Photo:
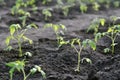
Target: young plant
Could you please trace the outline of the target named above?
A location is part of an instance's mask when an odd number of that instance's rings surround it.
[[[81,39],[74,38],[76,39],[72,39],[72,41],[70,43],[73,49],[77,52],[78,56],[77,68],[78,69],[74,70],[80,72],[80,63],[81,59],[80,55],[81,55],[83,49],[84,49],[89,45],[94,51],[96,48],[96,43],[93,41],[89,39],[87,39],[83,41],[79,40]],[[91,60],[87,58],[84,58],[86,61],[91,63]],[[77,49],[76,45],[77,43],[78,47]]]
[[[64,25],[60,24],[54,24],[51,23],[44,25],[44,28],[52,28],[55,33],[55,34],[57,38],[57,42],[59,46],[58,45],[58,49],[61,45],[60,42],[63,41],[63,37],[60,36],[60,32],[61,33],[64,35],[63,31],[61,30],[66,30],[66,27]]]
[[[91,22],[90,26],[87,30],[87,32],[92,31],[93,31],[95,35],[97,33],[100,26],[100,25],[103,26],[105,25],[106,20],[104,18],[100,18],[99,20],[99,18],[96,18]]]
[[[25,41],[28,41],[31,45],[33,42],[33,41],[25,36],[25,34],[28,29],[29,28],[33,27],[37,28],[36,25],[32,24],[27,26],[27,28],[26,29],[22,29],[22,27],[18,24],[12,24],[10,27],[10,35],[6,38],[5,42],[8,47],[10,45],[10,41],[13,40],[17,41],[18,46],[19,50],[18,48],[19,52],[19,57],[22,57],[23,56],[22,47],[22,43],[23,39]]]
[[[109,27],[107,31],[106,32],[98,33],[95,35],[95,40],[97,43],[98,39],[100,39],[102,37],[106,36],[107,37],[111,40],[112,44],[111,42],[111,49],[107,48],[103,50],[106,52],[107,52],[111,51],[113,55],[115,51],[115,45],[116,47],[117,43],[115,43],[115,41],[117,37],[120,33],[120,25],[114,25],[110,27]]]
[[[86,12],[88,8],[86,4],[81,2],[80,5],[80,9],[82,13]]]
[[[35,4],[36,0],[16,0],[15,4],[12,8],[11,11],[12,15],[18,14],[21,15],[22,15],[22,13],[26,12],[24,13],[28,12],[23,9],[29,6],[33,6],[31,7],[35,8]]]
[[[42,0],[42,4],[45,4],[43,5],[50,3],[48,2],[52,2],[52,0]]]
[[[52,17],[52,12],[51,14],[52,9],[50,8],[46,8],[48,9],[44,9],[43,8],[42,13],[45,17],[45,20],[48,20],[49,17]]]
[[[93,8],[95,11],[99,11],[100,5],[96,2],[93,3]]]
[[[71,6],[66,6],[62,7],[62,8],[64,16],[67,16],[69,12],[69,7]]]
[[[31,13],[27,12],[22,13],[25,14],[21,17],[18,18],[21,20],[22,20],[22,27],[25,27],[26,25],[26,21],[29,16],[30,18],[30,14]]]
[[[120,5],[120,1],[114,1],[113,3],[114,7],[118,8]]]
[[[9,71],[10,76],[10,80],[13,80],[13,75],[15,71],[18,71],[22,73],[23,75],[23,80],[27,80],[27,78],[31,75],[35,74],[36,72],[40,72],[42,74],[43,78],[46,78],[46,74],[45,73],[41,68],[40,66],[35,65],[35,67],[29,70],[31,71],[27,74],[25,72],[25,61],[23,60],[21,61],[16,61],[7,63],[6,65],[11,68]]]

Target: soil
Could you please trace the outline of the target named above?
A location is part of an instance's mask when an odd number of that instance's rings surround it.
[[[66,39],[79,38],[83,40],[86,39],[93,39],[93,36],[94,37],[92,33],[86,33],[86,31],[90,24],[93,19],[99,17],[108,18],[113,15],[119,17],[120,15],[120,10],[119,8],[117,9],[112,8],[105,10],[101,10],[97,12],[93,12],[91,11],[84,14],[82,14],[78,11],[76,10],[72,10],[68,16],[69,17],[66,17],[62,14],[59,11],[53,14],[54,17],[50,18],[50,20],[46,21],[44,20],[43,16],[40,12],[42,11],[40,9],[36,12],[31,14],[31,17],[27,20],[27,24],[31,23],[32,22],[38,25],[39,28],[37,30],[35,29],[29,30],[26,34],[26,36],[33,40],[34,42],[31,46],[27,43],[23,43],[22,47],[23,51],[24,52],[28,51],[32,53],[32,57],[27,58],[26,68],[25,69],[26,73],[28,73],[30,69],[31,68],[35,65],[38,65],[42,67],[42,68],[46,73],[47,79],[45,80],[120,80],[120,56],[119,52],[120,44],[119,37],[116,41],[119,43],[116,47],[116,51],[114,55],[108,54],[104,54],[103,51],[104,48],[110,45],[110,40],[106,38],[102,38],[97,44],[97,50],[93,52],[90,48],[84,49],[81,55],[81,58],[89,58],[92,60],[92,64],[87,63],[85,62],[80,64],[80,71],[79,73],[75,72],[75,70],[77,63],[77,54],[69,45],[65,45],[63,46],[59,49],[57,49],[57,42],[56,37],[52,29],[44,29],[43,26],[46,23],[50,22],[58,24],[64,24],[67,28],[67,32],[63,35]],[[8,6],[0,8],[0,80],[9,80],[9,68],[5,64],[8,62],[18,60],[22,60],[23,58],[24,57],[20,58],[18,57],[17,44],[15,41],[10,44],[16,48],[11,51],[5,51],[4,49],[6,46],[4,42],[5,42],[5,38],[9,35],[9,25],[15,23],[19,23],[21,22],[16,15],[16,17],[15,17],[10,14],[10,7],[15,3],[11,2],[12,3],[8,2],[10,4]],[[31,76],[28,80],[43,80],[41,75],[38,73],[36,74]],[[22,80],[23,76],[19,72],[15,72],[13,80]],[[119,24],[120,23],[118,20],[117,24]],[[111,21],[107,21],[108,24]],[[104,29],[100,30],[103,31],[103,30]]]

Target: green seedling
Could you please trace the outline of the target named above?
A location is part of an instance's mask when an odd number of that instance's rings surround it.
[[[19,57],[23,56],[22,49],[22,41],[28,41],[31,45],[33,42],[33,41],[25,36],[26,31],[30,28],[34,27],[37,28],[35,24],[33,24],[26,26],[26,29],[22,29],[22,27],[18,24],[12,24],[10,27],[10,35],[6,38],[5,42],[7,46],[10,46],[10,42],[11,40],[16,41],[17,41],[18,46],[19,50],[18,48],[19,52]]]
[[[86,4],[84,3],[80,3],[80,9],[82,13],[86,12],[88,8]]]
[[[6,65],[11,68],[9,71],[10,76],[10,80],[13,80],[13,75],[15,71],[18,71],[22,73],[23,75],[23,80],[27,80],[27,78],[31,75],[35,74],[36,72],[40,72],[42,74],[43,78],[46,78],[46,74],[45,73],[41,68],[40,66],[35,65],[35,67],[29,70],[31,71],[27,74],[25,72],[25,63],[27,63],[23,60],[21,61],[16,61],[7,63]]]
[[[95,11],[99,11],[100,5],[96,2],[93,3],[93,8]]]
[[[48,20],[49,17],[52,17],[52,12],[51,14],[52,8],[46,8],[48,9],[44,9],[43,8],[42,13],[45,17],[45,20]]]
[[[63,5],[64,4],[62,0],[57,0],[57,4],[59,5]]]
[[[91,23],[89,29],[88,27],[87,32],[91,31],[95,31],[94,32],[95,35],[98,31],[100,25],[103,26],[105,25],[106,20],[103,18],[97,19],[99,18],[95,18]]]
[[[105,4],[106,8],[107,8],[111,7],[110,6],[111,1],[110,0],[106,0],[106,6]]]
[[[66,30],[66,27],[64,25],[60,24],[54,24],[51,23],[44,25],[44,28],[52,28],[55,33],[55,34],[57,38],[57,42],[59,46],[58,45],[58,49],[61,45],[60,41],[61,43],[63,41],[63,37],[60,36],[60,34],[61,32],[64,36],[64,32],[61,30]]]
[[[24,8],[28,8],[26,7],[31,6],[34,8],[35,8],[35,4],[36,0],[26,0],[28,1],[20,0],[16,0],[15,4],[12,8],[11,11],[12,15],[13,15],[17,14],[22,15],[22,13],[26,13],[27,11],[24,10]]]
[[[114,7],[118,8],[120,5],[120,1],[114,1],[113,3]]]
[[[45,4],[43,5],[50,3],[48,2],[52,2],[52,0],[43,0],[42,3],[43,4]]]
[[[69,7],[71,6],[66,6],[62,7],[62,8],[64,16],[67,16],[69,12]]]
[[[69,4],[71,4],[75,3],[75,0],[67,0],[68,5]]]
[[[87,39],[83,41],[79,40],[81,39],[74,38],[76,39],[72,39],[72,41],[70,43],[73,49],[77,52],[78,56],[78,58],[77,69],[74,71],[80,72],[80,63],[81,59],[80,55],[81,55],[83,49],[84,49],[89,45],[94,51],[96,48],[96,43],[93,41],[89,39]],[[90,59],[86,58],[83,60],[85,60],[90,63],[91,63]],[[76,45],[77,43],[78,47],[77,49]]]
[[[106,48],[104,51],[106,52],[111,51],[113,55],[115,51],[115,45],[116,47],[117,43],[115,43],[115,41],[117,37],[120,33],[120,25],[114,25],[110,27],[109,27],[107,31],[106,32],[98,33],[95,35],[95,40],[97,43],[98,39],[99,39],[105,36],[109,38],[110,39],[112,43],[111,44],[111,49]]]
[[[28,12],[22,13],[25,14],[21,17],[18,18],[21,20],[22,20],[22,27],[25,27],[26,25],[26,21],[29,16],[30,18],[30,13]]]

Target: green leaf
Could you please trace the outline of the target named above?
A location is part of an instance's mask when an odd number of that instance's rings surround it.
[[[99,39],[103,36],[102,35],[101,33],[97,33],[95,36],[95,42],[99,41],[97,40]]]
[[[31,57],[32,57],[32,53],[30,52],[25,52],[25,55]]]
[[[94,41],[90,40],[89,39],[88,43],[90,47],[94,50],[96,50],[96,43]]]
[[[109,48],[105,48],[104,51],[104,53],[110,52],[110,49]]]
[[[37,71],[37,69],[35,68],[33,68],[30,70],[31,74],[35,74]]]
[[[91,59],[87,58],[83,58],[82,60],[82,64],[84,60],[89,63],[92,64],[92,63]]]
[[[46,79],[46,73],[42,70],[40,71],[44,79]]]
[[[15,67],[16,65],[16,63],[14,62],[10,62],[5,64],[10,67]]]
[[[6,45],[8,46],[10,44],[11,36],[8,36],[5,41]]]
[[[84,40],[82,43],[82,45],[85,49],[87,46],[87,41],[89,40]]]
[[[12,46],[8,46],[3,50],[7,51],[11,51],[13,49]]]
[[[13,68],[15,67],[11,68],[9,72],[10,75],[10,79],[14,78],[13,77],[13,75],[15,68]]]
[[[25,26],[29,29],[31,29],[33,27],[37,29],[38,29],[37,25],[33,23],[31,24],[27,26]]]
[[[84,3],[80,3],[80,9],[82,13],[86,12],[88,8],[86,4]]]
[[[10,26],[10,33],[12,36],[15,32],[15,25],[14,24]]]
[[[33,41],[25,36],[23,36],[21,37],[25,40],[23,41],[29,41],[30,44],[34,43],[33,42]]]
[[[64,26],[66,25],[60,24],[61,28],[65,30],[66,30],[68,29]]]
[[[103,27],[105,24],[105,19],[100,19],[100,23]]]

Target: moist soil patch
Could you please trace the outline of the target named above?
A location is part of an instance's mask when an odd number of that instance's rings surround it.
[[[112,15],[119,16],[120,9],[116,9],[110,8],[112,9],[92,13],[92,10],[91,12],[87,12],[87,14],[80,14],[80,12],[76,9],[72,9],[72,10],[68,16],[68,17],[63,16],[63,15],[60,10],[52,13],[54,13],[52,18],[51,19],[50,17],[48,21],[45,21],[43,16],[41,13],[41,9],[36,12],[31,14],[31,17],[27,20],[27,24],[31,23],[31,22],[35,23],[39,26],[39,30],[31,30],[26,33],[27,36],[31,38],[34,42],[31,46],[27,43],[23,43],[22,47],[23,51],[24,52],[28,51],[32,53],[33,57],[27,57],[26,60],[26,65],[25,70],[27,74],[31,68],[35,66],[33,65],[38,65],[42,67],[42,68],[46,73],[47,79],[45,80],[120,80],[120,56],[119,51],[120,46],[119,36],[116,41],[117,43],[118,41],[118,45],[114,48],[116,48],[116,51],[114,55],[108,54],[104,54],[103,51],[104,48],[110,45],[111,41],[105,37],[100,40],[97,45],[97,49],[96,51],[92,51],[89,47],[87,49],[83,50],[81,54],[81,58],[89,58],[92,60],[92,64],[86,63],[88,62],[81,63],[80,68],[80,72],[75,72],[75,69],[77,65],[77,53],[69,46],[71,45],[65,45],[63,46],[59,49],[57,49],[57,42],[56,37],[54,33],[51,29],[44,30],[42,26],[46,23],[48,22],[59,23],[63,24],[67,27],[68,31],[64,36],[66,40],[69,40],[75,38],[80,38],[81,40],[88,39],[93,39],[94,37],[92,33],[86,33],[86,29],[90,26],[89,25],[94,18],[103,17],[107,18]],[[10,9],[9,7],[15,3],[11,2],[8,6],[1,8],[0,9],[1,13],[0,14],[1,18],[0,23],[0,51],[0,80],[9,80],[9,68],[5,64],[8,62],[17,60],[21,60],[25,57],[19,58],[18,56],[17,45],[15,41],[11,44],[16,48],[11,51],[7,51],[3,50],[5,47],[5,43],[4,45],[5,38],[9,35],[8,30],[9,32],[9,25],[15,23],[21,23],[21,22],[18,18],[18,16],[14,17],[10,14]],[[28,80],[43,80],[41,74],[37,73],[37,74],[30,76]],[[13,77],[15,78],[12,80],[22,80],[23,76],[20,72],[15,72]],[[101,32],[106,30],[107,29],[107,25],[111,22],[108,20],[105,28],[100,29]],[[51,4],[46,6],[50,6],[53,5],[52,2]],[[119,24],[120,22],[119,21],[115,24]]]

